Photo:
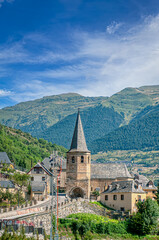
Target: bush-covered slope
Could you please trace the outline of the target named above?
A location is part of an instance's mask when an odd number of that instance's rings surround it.
[[[89,143],[94,140],[103,136],[109,132],[110,132],[119,127],[122,122],[124,118],[124,116],[114,111],[113,108],[108,108],[104,107],[101,105],[98,106],[93,108],[90,108],[84,111],[81,111],[81,118],[87,143]],[[73,114],[68,116],[51,127],[39,135],[39,137],[42,137],[47,140],[57,144],[60,144],[68,148],[70,147],[71,141],[73,134],[73,132],[75,125],[77,114]]]
[[[159,97],[159,86],[148,86],[145,91],[145,87],[139,88],[126,88],[119,92],[113,95],[109,98],[103,101],[103,105],[107,107],[113,107],[115,111],[120,112],[118,113],[123,113],[125,117],[125,122],[124,120],[123,125],[128,124],[131,119],[133,119],[134,114],[138,113],[140,111],[146,107],[146,106],[156,104],[157,99],[156,95],[157,96]]]
[[[84,108],[93,107],[97,105],[104,99],[107,97],[85,97],[78,94],[73,93],[67,94],[55,95],[41,98],[33,101],[23,102],[11,107],[7,107],[3,109],[0,109],[0,123],[17,129],[20,129],[25,132],[28,132],[34,136],[37,136],[39,132],[44,130],[61,120],[65,117],[69,115],[77,112],[78,107]]]
[[[147,149],[158,150],[159,148],[159,111],[154,112],[150,113],[138,120],[137,120],[126,126],[121,127],[114,131],[108,134],[104,137],[96,140],[92,142],[89,146],[93,153],[96,153],[101,151],[103,152],[107,150],[118,150]]]
[[[65,148],[48,142],[46,140],[42,139],[33,138],[30,134],[22,132],[21,130],[17,130],[0,124],[0,152],[6,152],[8,155],[11,161],[15,163],[16,165],[21,166],[25,168],[30,169],[31,165],[31,160],[34,164],[35,163],[40,160],[41,161],[46,157],[50,155],[53,150],[56,150],[64,154],[65,154],[66,150]]]
[[[141,119],[146,116],[153,113],[158,112],[159,112],[159,105],[155,105],[157,106],[148,106],[138,113],[135,114],[133,118],[130,122],[131,123],[137,120]]]

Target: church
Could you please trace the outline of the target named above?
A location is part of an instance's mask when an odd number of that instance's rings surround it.
[[[70,149],[67,153],[66,176],[66,194],[73,198],[79,197],[86,198],[90,199],[91,195],[95,190],[100,192],[105,191],[110,183],[114,181],[132,180],[132,177],[129,172],[125,164],[118,164],[114,163],[104,164],[95,164],[91,163],[91,152],[88,150],[85,138],[83,129],[79,109],[78,112],[75,126],[71,145]]]
[[[46,198],[49,193],[50,195],[50,179],[51,173],[50,171],[53,165],[61,162],[62,171],[60,170],[61,174],[58,180],[58,188],[60,192],[64,192],[68,197],[73,198],[82,197],[80,198],[93,199],[95,196],[95,192],[99,193],[99,198],[103,204],[115,209],[118,210],[134,212],[136,208],[136,202],[141,200],[144,201],[148,197],[153,198],[157,188],[154,186],[153,182],[148,180],[145,176],[130,174],[125,164],[121,163],[95,163],[91,162],[91,152],[88,150],[85,138],[80,115],[80,111],[78,110],[74,131],[70,148],[67,154],[67,159],[61,159],[61,157],[56,154],[52,154],[49,158],[45,158],[42,162],[37,164],[27,173],[31,175],[32,195],[35,198],[39,200]]]

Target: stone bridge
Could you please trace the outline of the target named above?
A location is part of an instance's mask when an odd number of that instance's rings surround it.
[[[20,224],[25,224],[31,225],[33,224],[35,228],[42,227],[44,228],[47,234],[49,234],[50,229],[51,215],[51,207],[42,207],[39,211],[39,212],[30,212],[25,213],[25,210],[21,210],[20,215],[11,216],[9,217],[4,217],[3,215],[3,221],[12,221],[13,223],[17,222]],[[71,214],[76,213],[89,213],[106,216],[106,212],[105,208],[99,208],[97,205],[89,203],[89,201],[81,198],[77,198],[79,199],[73,199],[65,200],[65,201],[58,204],[58,217],[60,218],[64,218]],[[55,209],[53,209],[54,213]]]

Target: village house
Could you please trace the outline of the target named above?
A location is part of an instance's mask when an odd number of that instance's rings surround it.
[[[146,192],[144,191],[143,190],[141,186],[136,184],[134,180],[130,180],[132,181],[119,181],[113,182],[108,186],[107,190],[102,193],[101,194],[101,202],[105,205],[111,208],[122,211],[128,211],[131,213],[136,212],[137,208],[136,204],[138,201],[142,201],[146,200]]]
[[[155,198],[155,194],[157,190],[157,188],[154,184],[152,180],[150,180],[146,177],[143,175],[135,174],[134,177],[135,182],[137,185],[141,185],[142,189],[144,190],[146,194],[146,198],[150,198],[149,197],[153,199]]]
[[[7,179],[1,179],[0,182],[0,189],[4,192],[8,191],[7,190],[12,193],[15,193],[15,186],[13,182]]]
[[[28,173],[30,175],[31,179],[31,198],[33,198],[37,200],[44,200],[42,199],[47,198],[47,195],[50,194],[50,177],[52,173],[42,164],[41,163],[37,163]]]
[[[9,167],[10,168],[14,168],[13,165],[10,160],[6,152],[0,152],[0,168],[1,168],[5,165]]]

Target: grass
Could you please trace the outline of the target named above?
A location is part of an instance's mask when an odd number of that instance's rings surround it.
[[[108,210],[115,210],[111,208],[107,206],[106,206],[100,202],[90,202],[90,204],[94,204],[100,207],[103,207],[107,209]]]
[[[102,234],[92,233],[91,236],[92,234],[92,239],[97,240],[159,240],[159,236],[155,235],[151,235],[141,236],[129,234],[109,234],[111,235]],[[62,227],[62,228],[59,229],[59,236],[68,237],[69,237],[73,240],[75,240],[74,234],[72,232],[70,228],[65,229],[67,228]],[[79,235],[79,234],[77,235],[79,239],[81,239]]]

